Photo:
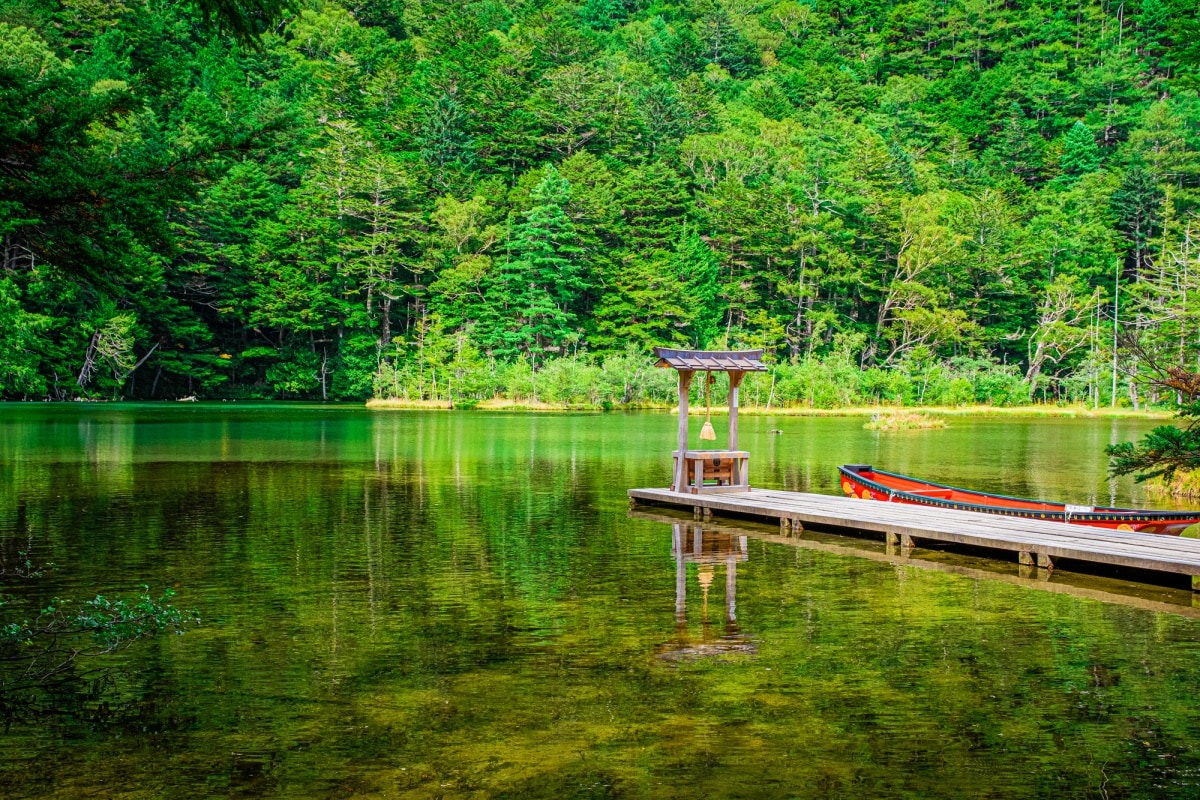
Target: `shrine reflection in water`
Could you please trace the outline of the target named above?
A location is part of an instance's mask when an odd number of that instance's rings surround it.
[[[677,522],[672,525],[672,555],[676,563],[675,620],[675,638],[657,648],[657,657],[664,660],[685,660],[709,656],[733,654],[755,654],[757,649],[752,639],[742,632],[737,621],[737,603],[736,599],[738,563],[748,561],[748,536],[713,530],[698,524],[693,525]],[[699,634],[694,633],[689,623],[687,602],[689,565],[694,563],[696,579],[702,595]],[[724,624],[718,631],[712,624],[709,611],[710,594],[719,568],[724,570],[725,579],[724,598]]]

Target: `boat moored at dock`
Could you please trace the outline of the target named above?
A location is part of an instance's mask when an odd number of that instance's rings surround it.
[[[1076,505],[1013,497],[949,486],[875,469],[871,465],[852,464],[839,467],[841,488],[846,495],[861,499],[929,506],[1091,526],[1095,527],[1155,534],[1178,535],[1191,525],[1200,523],[1200,511],[1162,511]]]

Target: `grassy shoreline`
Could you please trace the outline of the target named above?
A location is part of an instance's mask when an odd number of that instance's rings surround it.
[[[1033,404],[1025,406],[1002,407],[983,405],[953,407],[939,406],[869,406],[822,409],[803,407],[782,407],[748,406],[739,409],[739,414],[746,416],[788,416],[843,417],[868,416],[891,413],[901,410],[948,416],[1042,417],[1049,418],[1171,419],[1175,414],[1166,410],[1135,410],[1131,408],[1106,408],[1094,409],[1080,405],[1063,406]],[[605,406],[588,404],[552,404],[539,402],[492,399],[469,404],[470,410],[487,411],[519,411],[545,413],[579,411],[618,411],[645,410],[677,413],[676,406],[653,403]],[[366,402],[366,408],[374,410],[452,410],[449,401],[390,399],[374,398]],[[706,413],[703,407],[691,406],[688,416],[702,416]],[[713,416],[727,414],[727,407],[713,406]],[[458,403],[457,408],[469,407],[464,403]]]

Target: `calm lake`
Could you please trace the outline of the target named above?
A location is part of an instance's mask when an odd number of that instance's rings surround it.
[[[887,559],[882,543],[821,534],[794,544],[753,523],[700,524],[628,510],[626,488],[667,484],[676,421],[668,414],[504,414],[481,412],[372,412],[348,406],[143,405],[0,405],[0,553],[10,565],[21,551],[57,567],[37,582],[0,578],[18,606],[176,586],[176,604],[200,611],[201,627],[143,642],[112,658],[93,696],[55,698],[39,716],[0,728],[0,797],[345,797],[1200,798],[1200,611],[1182,589],[1127,584],[1111,576],[1054,575],[1049,585],[1019,579],[1017,565],[940,552],[906,563]],[[1078,503],[1155,506],[1131,482],[1106,479],[1104,445],[1136,437],[1156,423],[1142,421],[961,418],[944,430],[882,433],[863,431],[863,418],[743,417],[741,427],[755,486],[837,493],[836,465],[854,461],[969,487]]]

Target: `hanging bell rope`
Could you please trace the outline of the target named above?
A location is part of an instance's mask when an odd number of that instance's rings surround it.
[[[712,373],[707,371],[705,384],[706,418],[700,434],[701,441],[715,441],[716,437],[714,429],[711,422],[711,410],[710,387],[713,382]]]

